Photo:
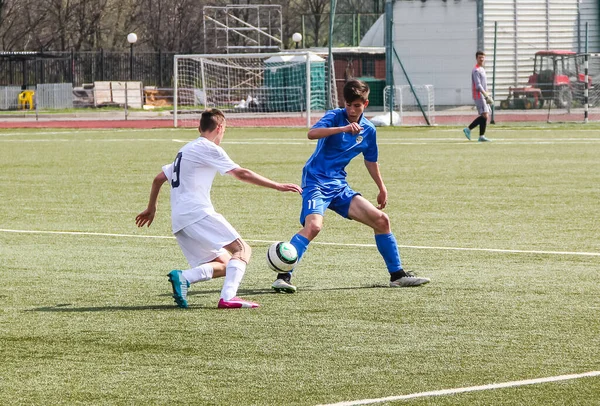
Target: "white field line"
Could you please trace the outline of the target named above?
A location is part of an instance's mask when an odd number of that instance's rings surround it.
[[[419,398],[437,396],[452,395],[462,393],[508,388],[531,385],[556,382],[583,378],[600,376],[600,371],[590,371],[585,373],[565,375],[541,378],[522,380],[476,386],[423,392],[375,399],[367,399],[335,403],[331,404],[321,405],[319,406],[350,406],[371,404],[385,402],[398,401]]]
[[[473,251],[503,253],[530,254],[561,255],[590,256],[600,256],[600,252],[582,252],[560,251],[526,250],[497,249],[489,248],[450,247],[427,246],[397,245],[401,248],[416,249],[443,250],[462,251]],[[174,239],[174,236],[161,236],[128,234],[65,231],[35,230],[26,230],[0,229],[0,232],[7,233],[34,234],[74,235],[133,238],[162,239]],[[313,242],[310,244],[348,247],[371,248],[376,248],[375,244],[342,243],[320,242]],[[249,242],[264,243],[272,243],[276,240],[266,240],[244,239]]]
[[[0,143],[32,143],[55,142],[97,142],[101,143],[112,142],[173,142],[183,144],[194,140],[174,139],[138,138],[96,139],[72,139],[58,138],[44,139],[40,138],[34,139],[0,139]],[[596,145],[600,143],[600,139],[573,139],[565,140],[559,139],[534,141],[536,140],[516,140],[502,139],[494,138],[494,143],[500,145],[565,145],[570,144],[575,145]],[[469,143],[468,141],[452,138],[437,138],[435,139],[422,139],[411,141],[407,139],[401,140],[382,140],[378,141],[378,145],[458,145],[466,147],[473,145],[480,145],[476,142]],[[250,139],[243,141],[223,141],[222,145],[311,145],[316,144],[316,141],[301,139],[255,140]]]
[[[35,134],[36,137],[20,138],[8,138],[15,136],[31,136],[31,133],[10,133],[0,134],[0,142],[64,142],[68,141],[79,142],[167,142],[186,143],[191,141],[195,138],[184,139],[180,138],[130,138],[126,137],[112,138],[38,138],[36,136],[53,135],[62,135],[73,134],[68,132],[44,132]],[[535,145],[542,144],[552,145],[557,144],[595,144],[600,142],[600,137],[585,137],[547,138],[540,137],[519,139],[507,138],[496,138],[492,140],[499,144]],[[433,137],[387,138],[381,137],[378,142],[381,145],[408,145],[447,144],[478,145],[477,141],[470,143],[461,137]],[[223,144],[238,145],[269,144],[274,145],[283,144],[287,145],[312,144],[317,142],[304,138],[290,137],[272,138],[259,137],[255,138],[246,138],[242,141],[224,139]],[[80,131],[74,134],[92,134],[95,131]],[[124,132],[122,129],[114,132]]]
[[[127,132],[157,132],[186,131],[183,129],[166,128],[144,129],[136,129],[133,128],[129,129],[97,129],[62,131],[40,131],[42,129],[31,129],[39,131],[24,132],[13,132],[0,130],[0,136],[6,137],[15,136],[27,136],[50,135],[57,135],[90,134],[110,132],[118,133]]]

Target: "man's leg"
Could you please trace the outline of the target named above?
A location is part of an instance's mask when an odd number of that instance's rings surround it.
[[[480,125],[480,130],[478,142],[487,142],[491,141],[487,138],[485,136],[486,126],[487,128],[488,113],[484,112],[480,117],[483,119]]]
[[[260,306],[258,304],[250,301],[244,300],[236,296],[240,284],[244,275],[246,268],[251,256],[251,248],[246,242],[239,238],[224,247],[227,251],[231,252],[232,259],[227,264],[224,284],[221,292],[221,296],[218,304],[218,308],[255,308]]]
[[[417,286],[423,284],[428,283],[431,279],[417,277],[404,271],[402,267],[400,255],[395,237],[391,230],[391,225],[388,216],[360,195],[355,195],[350,205],[349,217],[370,227],[374,230],[376,245],[380,253],[383,258],[390,276],[390,286],[394,287]]]
[[[296,249],[298,253],[298,263],[300,262],[310,243],[318,234],[322,228],[323,220],[323,216],[316,213],[307,215],[304,221],[304,227],[296,234],[291,238],[290,242]],[[291,284],[292,271],[288,273],[279,273],[276,280],[272,285],[272,289],[279,293],[295,293],[297,290],[296,286]]]

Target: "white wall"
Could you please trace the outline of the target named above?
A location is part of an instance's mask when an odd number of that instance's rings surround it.
[[[434,84],[436,105],[471,105],[470,72],[475,63],[475,53],[477,49],[477,4],[475,0],[397,0],[394,4],[394,46],[413,84]],[[534,53],[540,50],[557,49],[578,50],[578,8],[581,15],[581,33],[584,37],[585,22],[589,22],[589,52],[600,52],[598,0],[502,0],[483,0],[484,51],[487,55],[486,69],[490,89],[495,64],[496,99],[506,98],[509,86],[525,86],[532,70]],[[384,46],[383,15],[361,41],[361,46]],[[394,59],[394,79],[396,84],[407,84],[406,79],[397,60]],[[496,58],[494,62],[494,24],[497,20],[498,27]]]
[[[430,84],[434,85],[436,106],[472,104],[470,74],[475,62],[475,53],[477,49],[477,35],[476,4],[475,0],[430,0],[424,1],[395,1],[393,13],[394,23],[394,47],[413,85]],[[383,17],[361,41],[361,46],[383,46]],[[407,84],[407,80],[396,58],[394,60],[394,80],[396,85]]]

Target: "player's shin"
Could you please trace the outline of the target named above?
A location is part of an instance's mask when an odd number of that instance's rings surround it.
[[[226,301],[228,301],[235,297],[240,284],[246,269],[246,263],[238,259],[231,259],[227,265],[225,279],[221,293],[221,298]]]
[[[397,244],[394,234],[391,233],[387,234],[376,234],[375,239],[377,248],[384,260],[387,268],[390,273],[396,272],[402,269],[401,260]]]
[[[298,256],[298,260],[297,262],[299,263],[302,257],[306,251],[310,242],[307,238],[299,234],[295,234],[291,239],[290,242],[296,249]]]

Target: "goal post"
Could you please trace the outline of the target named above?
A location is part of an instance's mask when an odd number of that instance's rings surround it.
[[[421,85],[405,85],[385,86],[383,95],[384,103],[384,113],[390,113],[390,98],[393,94],[393,106],[392,111],[399,115],[400,124],[406,124],[410,125],[421,124],[433,125],[435,121],[435,111],[434,86],[429,84]],[[428,116],[426,121],[423,115]]]
[[[326,81],[334,81],[334,74],[328,71],[326,60],[312,52],[304,51],[290,51],[288,52],[252,54],[224,54],[176,55],[174,59],[174,127],[197,126],[200,114],[205,108],[219,108],[226,114],[228,125],[254,127],[311,127],[315,111],[324,111],[328,105],[337,103],[336,86],[328,86],[333,91],[327,95]]]

